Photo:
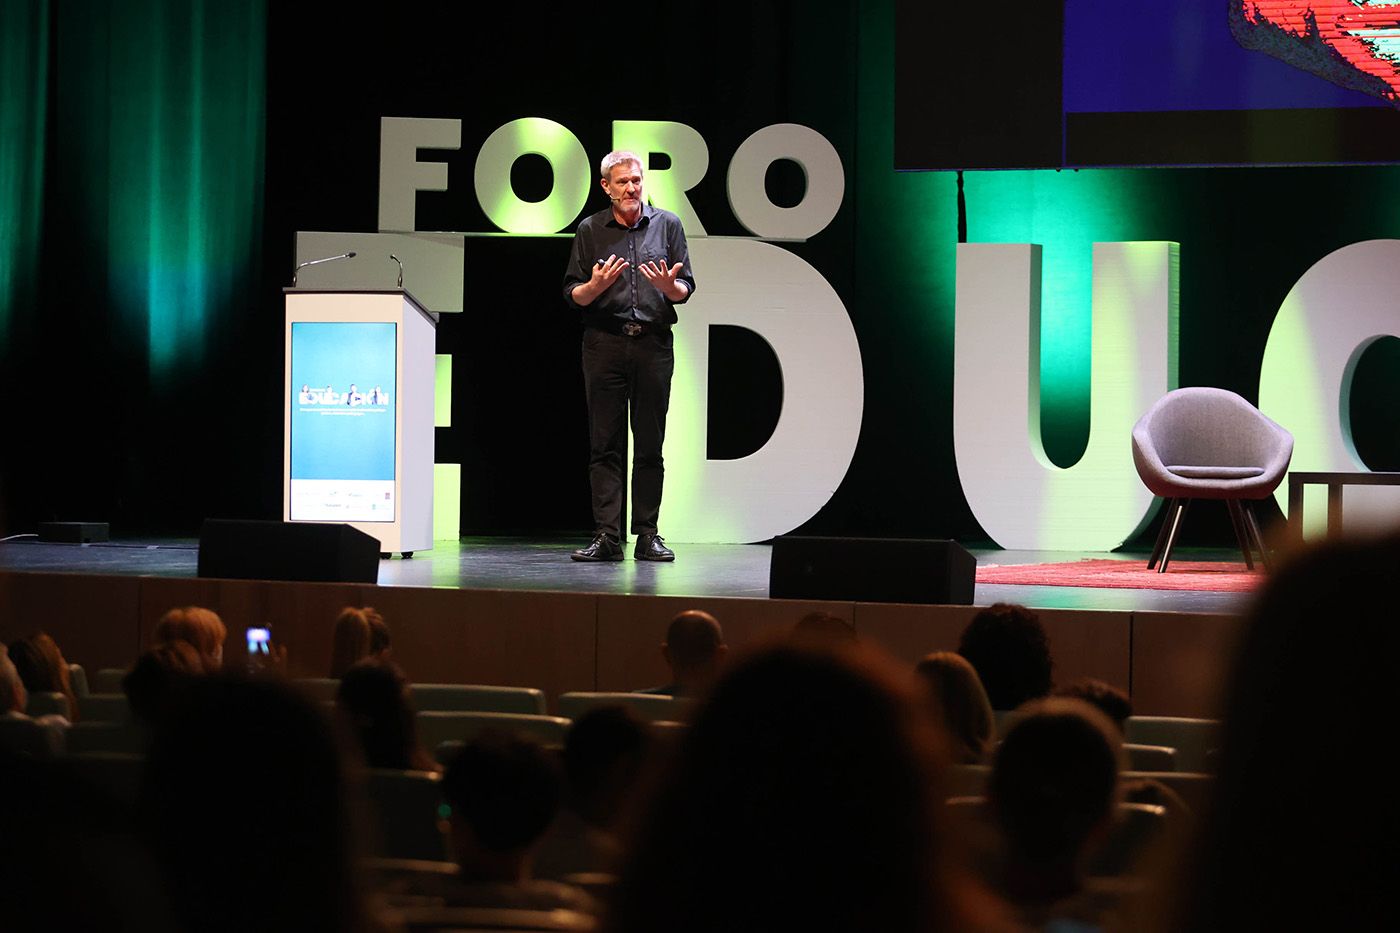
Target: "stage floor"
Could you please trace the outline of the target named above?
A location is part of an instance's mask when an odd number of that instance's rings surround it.
[[[407,560],[396,557],[381,562],[378,583],[383,586],[708,597],[767,598],[770,549],[767,545],[676,545],[678,560],[672,565],[627,561],[589,565],[569,560],[569,552],[587,541],[495,538],[465,538],[456,543],[444,542]],[[198,551],[196,539],[135,539],[88,545],[42,543],[29,537],[0,542],[0,571],[43,572],[195,578]],[[1243,611],[1250,597],[1241,593],[978,584],[974,601],[978,606],[1006,600],[1038,608],[1233,614]],[[1146,562],[1146,554],[986,550],[972,549],[980,564],[1029,564],[1107,558]],[[1178,560],[1238,560],[1237,551],[1178,551]]]

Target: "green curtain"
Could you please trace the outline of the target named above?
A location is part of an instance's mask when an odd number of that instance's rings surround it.
[[[0,0],[0,117],[0,348],[9,349],[12,323],[23,312],[32,310],[38,273],[42,220],[49,33],[48,0]]]
[[[153,388],[198,370],[221,338],[220,318],[247,312],[261,252],[265,103],[265,6],[260,3],[217,3],[204,0],[66,0],[56,8],[55,144],[67,208],[65,215],[94,265],[105,270],[105,283],[93,283],[108,303],[112,337],[139,358],[144,353]]]

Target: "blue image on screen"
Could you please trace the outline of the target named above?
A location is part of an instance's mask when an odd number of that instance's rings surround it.
[[[1358,91],[1346,89],[1270,56],[1243,48],[1230,33],[1228,6],[1223,0],[1178,0],[1166,3],[1137,0],[1064,0],[1063,107],[1066,113],[1387,107],[1388,103]]]
[[[395,412],[393,394],[396,390],[397,324],[376,322],[292,322],[291,458],[292,480],[395,480]]]

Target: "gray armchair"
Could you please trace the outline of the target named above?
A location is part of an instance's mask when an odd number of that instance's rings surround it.
[[[1170,392],[1152,406],[1135,425],[1132,435],[1134,461],[1140,477],[1151,492],[1169,500],[1167,513],[1147,568],[1165,572],[1186,509],[1192,499],[1224,499],[1247,566],[1253,570],[1252,548],[1256,548],[1267,567],[1267,556],[1250,501],[1268,498],[1284,479],[1293,449],[1293,436],[1235,392],[1211,387],[1189,387]]]

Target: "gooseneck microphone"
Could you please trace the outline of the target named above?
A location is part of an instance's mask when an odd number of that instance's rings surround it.
[[[303,268],[323,263],[353,258],[357,255],[355,251],[349,251],[343,254],[306,261],[299,264],[295,267],[291,284],[293,287],[297,287],[299,273]]]
[[[395,255],[393,253],[389,254],[389,258],[397,263],[398,267],[397,287],[401,289],[403,286],[404,269],[402,261]]]

